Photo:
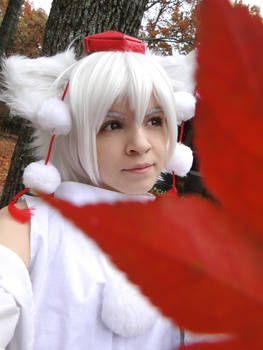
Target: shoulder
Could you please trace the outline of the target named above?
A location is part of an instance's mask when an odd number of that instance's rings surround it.
[[[23,261],[28,268],[30,257],[30,222],[23,224],[17,221],[10,215],[7,207],[5,207],[0,210],[0,228],[1,226],[0,235],[0,243],[15,252]],[[26,208],[27,206],[25,201],[16,204],[16,206],[22,209]]]

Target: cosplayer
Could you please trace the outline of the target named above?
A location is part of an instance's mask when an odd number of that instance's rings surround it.
[[[72,49],[51,57],[32,59],[16,56],[5,59],[2,64],[2,89],[0,97],[10,108],[11,113],[20,115],[34,124],[37,129],[33,145],[38,159],[43,159],[30,164],[25,170],[23,179],[26,189],[43,191],[78,205],[103,202],[155,200],[149,192],[164,168],[183,176],[191,169],[192,153],[187,147],[177,143],[177,123],[190,118],[194,115],[195,100],[192,94],[194,87],[190,76],[193,69],[192,57],[176,57],[165,58],[162,68],[162,58],[145,53],[145,47],[141,41],[117,32],[111,31],[84,38],[86,55],[77,61]],[[17,350],[84,350],[88,349],[99,350],[170,350],[180,346],[181,331],[160,314],[140,293],[138,288],[127,281],[125,276],[114,267],[100,249],[80,231],[37,197],[25,194],[17,204],[16,198],[0,212],[0,349]]]

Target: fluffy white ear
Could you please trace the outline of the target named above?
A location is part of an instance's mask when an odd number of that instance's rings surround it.
[[[186,55],[180,55],[179,53],[175,53],[171,56],[155,56],[157,61],[159,62],[164,69],[170,80],[172,85],[175,92],[180,91],[185,91],[193,94],[195,89],[196,84],[195,79],[195,74],[197,63],[195,49]]]
[[[41,129],[49,131],[56,135],[66,135],[70,132],[71,128],[71,118],[69,110],[67,104],[60,99],[54,97],[44,101],[39,111],[38,110],[36,121],[41,128]]]
[[[193,162],[193,153],[190,147],[187,146],[181,143],[177,143],[176,147],[174,152],[166,164],[165,169],[170,172],[174,171],[175,174],[181,177],[183,177],[187,175],[187,174],[191,169]]]
[[[194,96],[194,92],[196,83],[195,81],[196,59],[196,54],[194,50],[187,55],[180,55],[179,53],[175,53],[171,56],[156,56],[156,60],[161,64],[168,76],[172,85],[174,91],[176,110],[177,123],[180,125],[182,121],[185,121],[190,119],[194,116],[195,112],[195,108],[196,100]]]
[[[44,160],[40,160],[42,161],[34,162],[30,163],[25,169],[23,175],[23,182],[25,186],[42,192],[50,194],[50,193],[54,193],[56,189],[57,189],[61,182],[61,178],[59,173],[57,169],[49,162],[46,166]]]
[[[76,61],[73,49],[57,54],[51,57],[42,57],[33,59],[22,56],[12,56],[2,60],[2,66],[1,79],[3,83],[3,88],[0,93],[0,100],[7,104],[12,114],[20,116],[34,123],[36,122],[37,115],[43,101],[55,96],[61,98],[69,77],[69,71]],[[58,76],[62,76],[58,83],[54,84]]]

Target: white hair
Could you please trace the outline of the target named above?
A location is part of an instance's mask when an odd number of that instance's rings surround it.
[[[64,88],[69,80],[69,87],[65,100],[70,109],[72,120],[72,129],[67,136],[60,135],[55,138],[50,160],[60,172],[63,181],[76,181],[100,185],[100,178],[98,169],[96,145],[96,136],[111,106],[117,99],[128,98],[131,109],[134,110],[136,118],[139,123],[143,122],[151,96],[154,97],[166,116],[168,129],[168,142],[167,147],[168,157],[173,153],[177,139],[177,125],[173,89],[170,81],[164,70],[152,55],[129,52],[97,52],[76,61],[72,54],[72,49],[66,52],[58,54],[52,57],[45,57],[34,60],[34,64],[30,66],[32,59],[20,58],[22,64],[28,66],[27,72],[19,77],[19,69],[13,65],[11,73],[7,68],[10,58],[4,62],[4,82],[8,71],[10,82],[10,74],[13,74],[16,81],[13,88],[10,83],[5,83],[6,92],[0,96],[1,99],[8,103],[14,112],[23,116],[34,122],[34,116],[40,105],[47,98],[53,96],[61,98]],[[50,134],[41,130],[37,130],[33,144],[37,158],[45,158],[49,146]],[[12,97],[10,100],[10,87],[12,91]],[[18,88],[17,79],[19,79],[20,89]]]

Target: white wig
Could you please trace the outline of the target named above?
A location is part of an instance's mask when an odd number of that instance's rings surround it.
[[[69,107],[72,119],[72,129],[68,135],[59,135],[55,139],[51,156],[51,160],[61,174],[62,181],[76,181],[100,185],[100,178],[98,169],[96,145],[96,136],[112,104],[118,99],[127,97],[131,108],[134,112],[139,123],[143,122],[151,96],[153,95],[167,118],[168,134],[168,157],[173,153],[177,139],[177,125],[175,100],[171,83],[164,70],[153,56],[130,52],[96,52],[76,62],[72,49],[51,57],[44,57],[36,59],[29,59],[18,56],[4,60],[3,68],[3,79],[5,89],[0,98],[8,104],[14,114],[18,114],[33,122],[41,104],[46,99],[50,97],[61,97],[68,80],[69,80],[69,88],[65,100]],[[50,140],[50,133],[37,129],[33,145],[36,149],[36,156],[41,159],[46,157]]]
[[[139,123],[143,122],[150,99],[153,94],[166,116],[167,120],[169,141],[167,146],[169,155],[173,152],[177,138],[177,127],[175,111],[175,103],[172,86],[162,67],[155,61],[153,57],[137,53],[127,52],[99,52],[83,58],[74,66],[69,76],[69,88],[65,100],[70,108],[72,119],[72,130],[67,136],[58,136],[55,140],[51,157],[51,161],[58,169],[63,180],[71,180],[92,183],[100,186],[100,178],[98,169],[96,145],[96,136],[111,106],[118,98],[127,97],[131,108],[134,112]],[[35,141],[38,151],[38,156],[42,157],[46,154],[48,146],[48,137],[41,131]]]

